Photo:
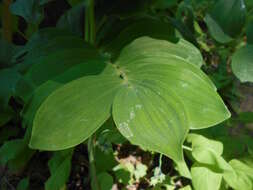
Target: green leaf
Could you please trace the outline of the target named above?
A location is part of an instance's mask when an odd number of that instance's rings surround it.
[[[234,159],[235,160],[231,160],[229,163],[232,167],[236,174],[235,176],[234,173],[228,172],[223,173],[225,181],[232,187],[232,188],[237,189],[251,190],[253,187],[253,182],[252,184],[253,178],[253,169],[248,166],[244,163],[238,160]]]
[[[43,11],[41,6],[40,8],[40,2],[37,0],[18,0],[13,3],[12,3],[10,7],[10,11],[15,15],[21,16],[22,17],[29,23],[36,24],[40,22],[43,16]]]
[[[180,172],[185,176],[190,177],[190,174],[184,161],[182,149],[182,145],[189,129],[195,129],[209,127],[218,123],[228,118],[230,114],[216,91],[215,87],[204,73],[196,65],[196,54],[198,55],[195,50],[189,51],[187,47],[178,44],[179,47],[165,40],[157,40],[147,37],[143,37],[134,41],[122,51],[119,57],[114,64],[106,63],[104,71],[98,75],[82,77],[64,85],[52,93],[42,104],[36,114],[33,124],[33,128],[32,137],[30,143],[30,147],[46,150],[60,150],[72,147],[84,141],[94,132],[110,117],[112,108],[112,115],[118,129],[129,141],[146,149],[153,150],[165,154],[174,160],[177,164]],[[189,55],[184,54],[182,50],[188,51]]]
[[[192,181],[194,189],[199,190],[219,190],[220,188],[221,183],[222,179],[222,174],[216,173],[207,167],[196,164],[194,164],[191,169],[192,179]]]
[[[30,150],[27,145],[27,134],[26,137],[23,139],[18,139],[7,141],[1,146],[0,151],[0,163],[1,165],[5,165],[8,164],[8,167],[10,170],[17,171],[23,168],[27,163],[30,159],[34,153],[34,151]]]
[[[84,77],[73,81],[56,90],[42,104],[36,114],[33,124],[33,130],[30,145],[32,148],[36,148],[44,150],[57,150],[69,148],[79,144],[85,140],[101,126],[110,116],[111,103],[120,84],[120,80],[112,74],[112,66],[108,65],[105,72],[99,75],[95,76]],[[75,130],[72,130],[74,126]]]
[[[223,152],[223,144],[221,142],[213,140],[208,139],[201,135],[190,133],[187,137],[187,141],[191,143],[192,143],[192,148],[194,149],[198,148],[202,148],[206,150],[209,150],[214,152],[218,155],[221,156]]]
[[[162,39],[167,40],[172,40],[174,37],[174,31],[173,27],[171,27],[170,23],[162,21],[158,19],[150,17],[144,17],[139,19],[133,20],[134,21],[130,20],[125,21],[122,23],[118,24],[118,21],[109,28],[109,31],[105,31],[107,36],[105,39],[105,41],[102,45],[102,49],[105,51],[112,53],[114,55],[118,55],[121,49],[135,39],[142,36],[148,36],[154,38]],[[121,24],[127,23],[125,22],[128,22],[126,26],[122,28],[113,36],[109,35],[113,33],[115,32],[112,30],[117,30],[118,26],[119,28]],[[189,44],[188,42],[187,45]]]
[[[84,32],[83,33],[84,25],[84,11],[85,7],[83,2],[82,4],[78,4],[67,11],[61,16],[57,23],[57,28],[68,30],[72,32],[74,34],[78,36],[82,37]]]
[[[29,60],[30,64],[32,65],[25,75],[26,78],[33,82],[34,85],[39,85],[46,81],[51,79],[67,70],[68,69],[76,65],[87,62],[87,61],[91,62],[94,61],[94,62],[98,61],[102,62],[103,60],[104,59],[100,58],[98,53],[91,48],[74,48],[72,49],[64,50],[52,53],[46,56]]]
[[[206,177],[202,180],[199,178],[204,174],[204,170],[209,170],[209,174],[216,175],[218,181],[218,173],[223,176],[228,185],[236,189],[252,189],[252,183],[249,179],[253,177],[252,169],[245,164],[237,160],[233,160],[228,163],[221,157],[221,147],[218,142],[212,141],[206,139],[206,143],[203,137],[194,134],[190,134],[187,140],[191,142],[193,147],[192,150],[192,155],[196,161],[202,165],[202,172],[198,171],[196,173],[200,172],[200,176],[196,176],[195,183],[194,180],[194,173],[192,173],[193,181],[193,186],[199,186],[194,188],[199,189],[201,188],[206,189],[212,185],[218,184],[216,183],[204,184],[203,181],[204,179],[208,179],[208,183],[212,177]],[[201,180],[201,182],[196,182],[196,180]],[[201,137],[201,141],[197,140]],[[214,187],[211,189],[215,189]]]
[[[23,179],[19,182],[17,186],[17,190],[28,190],[29,188],[29,178],[25,178]]]
[[[97,176],[100,187],[101,190],[105,190],[112,189],[113,184],[113,180],[112,176],[107,173],[108,172],[104,172],[99,174],[97,175],[99,176]]]
[[[55,152],[53,156],[49,161],[48,163],[51,175],[49,179],[46,181],[45,185],[45,189],[48,190],[58,190],[62,188],[64,186],[68,179],[70,174],[71,168],[71,161],[72,157],[73,149],[69,149],[64,151]]]
[[[160,152],[179,162],[183,162],[183,157],[181,148],[186,134],[188,130],[185,121],[186,119],[184,114],[180,114],[181,110],[181,107],[176,98],[172,96],[165,97],[161,97],[154,92],[154,90],[140,86],[135,85],[126,88],[122,88],[117,95],[113,104],[113,118],[119,130],[131,143],[139,145],[145,149],[156,151]],[[170,102],[166,101],[170,100]]]
[[[23,139],[18,139],[14,140],[8,141],[3,144],[3,146],[1,146],[0,151],[0,163],[3,165],[7,164],[8,161],[14,158],[15,158],[15,157],[24,147]]]
[[[75,37],[69,32],[68,32],[64,30],[52,28],[46,28],[40,30],[33,35],[29,40],[25,46],[14,56],[13,61],[20,62],[15,67],[17,70],[23,73],[27,71],[31,65],[32,63],[36,62],[36,59],[39,59],[44,56],[61,51],[72,48],[84,48],[91,47],[85,43],[84,42],[81,38]]]
[[[217,41],[221,43],[227,43],[232,41],[234,39],[230,37],[230,36],[225,33],[224,32],[222,29],[216,22],[209,14],[207,14],[204,19],[204,20],[206,23],[209,31],[212,37]]]
[[[188,125],[191,129],[195,129],[209,127],[221,122],[230,117],[230,114],[219,95],[215,91],[215,87],[207,76],[196,67],[194,65],[196,59],[193,55],[191,58],[192,52],[184,55],[179,49],[174,49],[170,42],[143,37],[136,40],[122,51],[120,56],[117,62],[123,69],[127,71],[126,75],[129,75],[129,80],[133,78],[133,84],[137,83],[144,86],[148,86],[149,89],[157,86],[157,88],[163,87],[166,90],[172,91],[183,104],[184,109],[189,118]],[[179,45],[180,50],[184,48]],[[155,89],[158,93],[160,89]],[[186,57],[187,54],[190,57]],[[167,91],[163,93],[168,93]]]
[[[236,77],[240,79],[241,82],[253,82],[253,45],[247,45],[243,47],[236,51],[232,58],[232,70]]]
[[[23,126],[31,126],[33,125],[33,121],[36,113],[43,101],[53,92],[57,89],[64,85],[64,84],[80,77],[94,74],[98,74],[104,68],[104,64],[98,64],[95,62],[90,62],[90,64],[85,63],[74,66],[63,73],[37,87],[32,94],[27,100],[22,113],[23,118]]]
[[[218,1],[213,8],[211,12],[211,16],[217,24],[221,27],[225,34],[227,34],[232,37],[234,37],[238,36],[241,32],[241,31],[244,26],[246,19],[246,8],[244,0],[218,0]]]
[[[216,173],[220,173],[229,172],[234,175],[236,175],[235,174],[231,166],[221,157],[223,150],[223,144],[218,141],[211,140],[204,137],[200,135],[194,134],[189,134],[187,138],[188,142],[192,143],[192,155],[193,157],[198,163],[203,164],[213,169]]]

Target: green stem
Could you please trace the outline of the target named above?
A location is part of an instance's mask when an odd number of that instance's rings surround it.
[[[94,154],[94,143],[95,137],[93,134],[88,140],[88,146],[89,162],[89,166],[91,182],[91,186],[92,190],[100,190],[99,184],[97,179],[95,163]]]
[[[94,9],[95,3],[94,5],[94,0],[88,0],[86,7],[85,16],[85,40],[89,42],[94,45],[95,41],[95,18]]]
[[[159,167],[161,171],[162,163],[162,156],[164,155],[160,154],[159,159]]]
[[[86,4],[85,17],[85,32],[84,36],[85,40],[86,41],[94,45],[95,41],[95,34],[96,36],[95,29],[95,24],[94,5],[94,0],[88,0],[88,3]],[[92,190],[100,190],[99,184],[97,178],[96,172],[95,161],[94,157],[95,157],[94,153],[94,149],[95,135],[92,135],[88,140],[88,147],[89,163],[89,167],[91,182],[91,186]]]
[[[84,33],[84,37],[85,41],[89,42],[89,9],[87,4],[85,7],[85,22]]]
[[[95,41],[95,21],[94,6],[94,0],[89,0],[89,6],[88,4],[89,8],[89,20],[90,24],[89,22],[90,26],[89,25],[90,29],[89,27],[90,30],[90,43],[94,45]]]
[[[192,151],[192,148],[184,145],[183,146],[182,145],[183,149],[190,151]]]

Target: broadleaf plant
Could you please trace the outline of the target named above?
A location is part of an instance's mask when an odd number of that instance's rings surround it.
[[[203,63],[200,54],[195,47],[187,42],[180,41],[176,44],[163,40],[159,40],[148,37],[142,37],[137,39],[123,49],[120,54],[117,60],[113,63],[108,60],[97,64],[104,64],[104,69],[100,74],[81,77],[66,84],[56,90],[42,103],[35,116],[33,123],[33,127],[30,144],[30,147],[42,150],[60,150],[76,146],[84,141],[91,135],[112,115],[116,125],[122,135],[126,137],[131,143],[139,145],[145,149],[156,151],[166,155],[174,160],[177,164],[183,176],[191,177],[184,162],[182,146],[186,136],[190,129],[197,129],[209,127],[225,120],[230,117],[230,114],[209,78],[198,67]],[[95,67],[93,62],[85,64]]]
[[[47,0],[6,0],[0,2],[0,87],[0,169],[4,168],[0,178],[0,189],[44,189],[48,190],[79,189],[105,190],[110,189],[136,189],[159,190],[163,189],[228,190],[252,190],[253,186],[252,96],[253,68],[252,60],[253,50],[253,7],[252,0],[131,0],[67,0],[63,1]]]

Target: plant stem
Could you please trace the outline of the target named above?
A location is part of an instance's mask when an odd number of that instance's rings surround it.
[[[85,40],[93,45],[94,45],[95,41],[95,34],[96,36],[95,29],[95,24],[94,5],[94,0],[88,0],[88,2],[85,7],[85,32],[84,36]],[[91,186],[92,190],[100,190],[99,184],[97,179],[95,163],[94,154],[94,149],[95,135],[93,134],[88,140],[88,145],[89,163],[89,169],[91,181]]]
[[[87,3],[85,6],[85,22],[84,33],[84,37],[85,41],[89,42],[89,9]]]
[[[95,41],[95,21],[94,8],[95,4],[94,6],[94,0],[88,0],[86,7],[85,14],[85,40],[89,42],[94,45]]]
[[[94,0],[89,0],[89,5],[88,3],[89,11],[89,23],[90,21],[89,25],[90,33],[89,32],[90,36],[90,43],[94,45],[95,41],[95,22],[94,7],[95,9],[94,4]]]
[[[89,161],[89,166],[91,182],[91,186],[92,190],[100,190],[100,188],[97,180],[95,164],[94,153],[94,143],[95,137],[93,134],[88,140],[88,145]]]
[[[4,39],[8,41],[8,42],[12,42],[12,29],[11,18],[11,14],[9,10],[10,5],[12,2],[12,0],[3,0],[3,4],[2,19],[2,29],[3,33],[2,34]]]
[[[192,148],[184,145],[183,146],[182,145],[183,149],[190,151],[192,151]]]

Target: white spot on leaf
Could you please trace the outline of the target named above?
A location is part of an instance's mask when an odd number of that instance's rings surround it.
[[[142,105],[138,104],[134,106],[137,108],[135,109],[141,109],[142,107]]]
[[[131,110],[130,115],[130,120],[134,119],[135,118],[135,114],[133,110]]]
[[[129,126],[127,122],[122,122],[124,123],[120,123],[118,128],[121,133],[127,138],[129,138],[133,136],[133,134],[129,127]]]

